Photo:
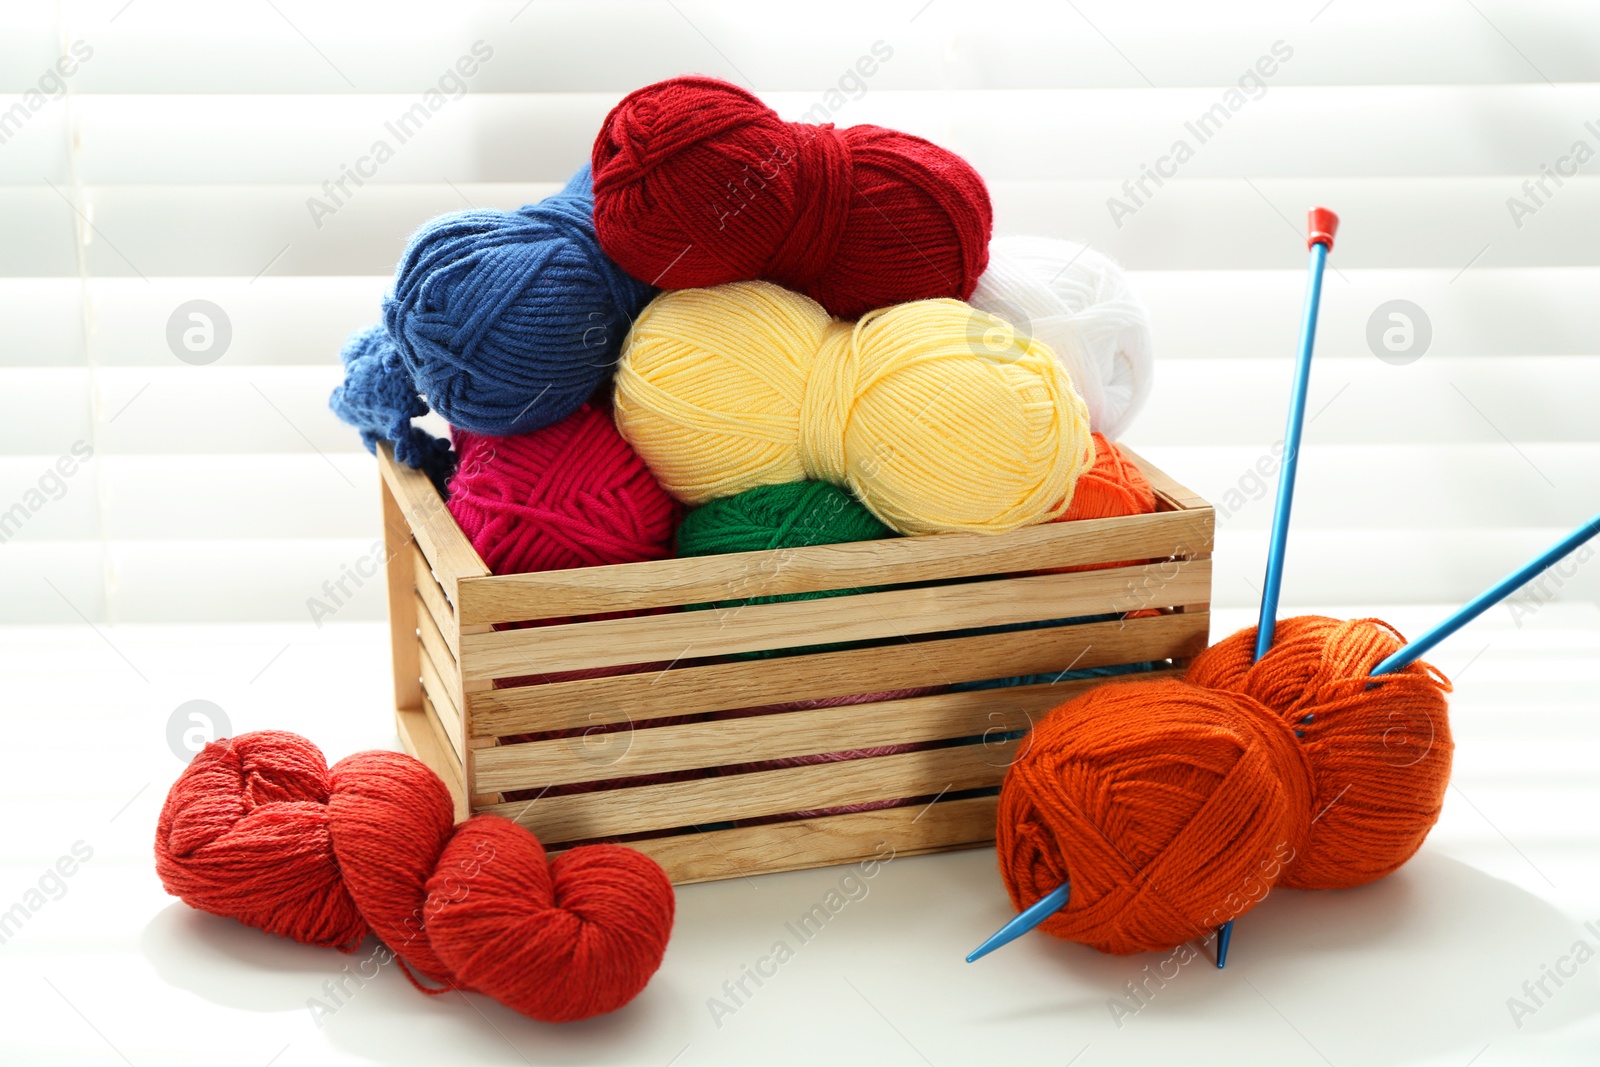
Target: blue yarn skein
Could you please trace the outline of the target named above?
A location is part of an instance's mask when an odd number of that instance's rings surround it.
[[[488,435],[524,434],[562,420],[575,411],[610,374],[632,320],[655,293],[653,289],[627,275],[600,250],[594,231],[591,171],[586,164],[558,194],[514,212],[471,210],[437,218],[414,235],[399,264],[392,294],[384,301],[384,322],[419,390],[438,413],[454,426]]]
[[[395,441],[397,458],[416,466],[433,453],[419,441],[408,421],[429,406],[454,426],[489,435],[523,434],[557,422],[573,413],[609,375],[631,322],[656,291],[622,272],[600,249],[594,233],[591,173],[586,164],[559,193],[517,211],[471,210],[435,218],[414,234],[399,264],[393,289],[384,302],[382,336],[369,329],[353,337],[345,348],[346,380],[329,401],[339,417],[361,429],[370,449],[378,438]]]
[[[447,481],[455,462],[449,442],[436,438],[410,421],[427,413],[428,407],[416,391],[384,326],[372,325],[350,336],[340,354],[346,377],[330,396],[330,406],[342,420],[358,428],[367,451],[374,452],[380,439],[392,442],[396,459],[407,466],[424,469],[438,486]]]

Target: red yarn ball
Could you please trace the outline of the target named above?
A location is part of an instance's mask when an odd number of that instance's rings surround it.
[[[845,128],[785,122],[749,91],[708,77],[679,77],[631,92],[608,115],[592,149],[596,229],[602,249],[632,276],[663,288],[692,288],[762,278],[804,293],[839,317],[852,318],[874,308],[931,297],[968,298],[987,264],[993,212],[983,180],[962,158],[918,137],[869,125]]]
[[[680,507],[662,488],[640,458],[620,436],[609,414],[587,403],[567,419],[532,433],[502,437],[483,436],[456,429],[451,435],[460,460],[449,484],[448,509],[494,574],[506,574],[592,566],[669,558]]]
[[[417,760],[395,752],[367,752],[348,757],[329,769],[317,747],[291,732],[262,731],[210,743],[173,784],[160,815],[155,845],[157,872],[167,890],[193,906],[294,940],[352,951],[370,931],[395,952],[415,984],[417,973],[448,988],[481,992],[532,1018],[552,1022],[576,1020],[615,1010],[637,996],[661,962],[673,920],[673,888],[654,861],[630,849],[605,844],[572,849],[550,863],[535,836],[508,820],[484,814],[454,826],[451,799],[441,780]]]

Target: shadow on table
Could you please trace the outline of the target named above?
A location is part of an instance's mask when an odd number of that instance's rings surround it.
[[[1578,1023],[1591,1023],[1600,997],[1600,937],[1537,896],[1448,857],[1423,853],[1387,879],[1353,890],[1306,892],[1282,889],[1237,922],[1227,970],[1215,970],[1213,943],[1181,966],[1165,952],[1115,958],[1069,943],[1032,938],[1030,964],[1060,973],[1063,991],[1074,990],[1071,1006],[1031,998],[1027,1007],[985,1015],[981,1021],[994,1026],[1063,1011],[1133,1038],[1140,1027],[1182,1029],[1194,1041],[1213,1031],[1223,1046],[1235,1044],[1228,1035],[1266,1042],[1275,1032],[1289,1042],[1303,1041],[1333,1061],[1379,1065],[1409,1063],[1459,1049],[1463,1064],[1487,1044],[1551,1033]],[[1547,977],[1543,994],[1536,984],[1561,957],[1569,957],[1561,987]],[[1514,996],[1534,1010],[1514,1018],[1507,1001]],[[1579,964],[1572,951],[1581,939],[1591,957]],[[1086,985],[1102,991],[1091,1007],[1081,995]],[[1522,986],[1531,981],[1537,1004]]]
[[[427,997],[413,988],[395,961],[382,966],[376,939],[370,938],[352,954],[304,945],[175,903],[154,916],[141,935],[140,948],[162,980],[224,1007],[253,1012],[296,1012],[303,1016],[306,1043],[328,1042],[348,1054],[387,1064],[415,1064],[436,1067],[444,1061],[492,1064],[601,1064],[632,1060],[661,1046],[664,1035],[682,1029],[686,1044],[688,1005],[672,1004],[673,994],[652,984],[629,1006],[606,1016],[578,1023],[551,1025],[528,1019],[481,995],[452,992]]]

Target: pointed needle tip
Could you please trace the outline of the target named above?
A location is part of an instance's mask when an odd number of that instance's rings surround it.
[[[1067,904],[1070,896],[1070,883],[1064,883],[1015,916],[965,958],[971,963],[1035,928]]]

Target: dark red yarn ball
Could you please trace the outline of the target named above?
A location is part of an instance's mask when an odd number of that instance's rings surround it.
[[[454,826],[451,799],[442,781],[415,758],[392,752],[359,752],[329,769],[316,745],[290,732],[260,731],[210,743],[173,784],[160,815],[155,845],[156,868],[165,888],[191,906],[302,942],[351,950],[373,932],[400,958],[413,982],[418,974],[448,989],[481,992],[532,1018],[550,1022],[572,1021],[615,1010],[637,996],[661,963],[674,917],[673,889],[659,866],[643,854],[615,844],[573,848],[549,862],[539,841],[524,828],[497,816],[480,815]]]
[[[751,93],[715,78],[681,76],[630,93],[607,115],[592,153],[596,230],[602,249],[633,277],[666,288],[702,287],[761,278],[809,295],[837,317],[854,318],[871,309],[924,298],[969,297],[987,264],[993,212],[983,180],[962,158],[919,137],[870,125],[845,128],[786,122]]]
[[[668,559],[681,509],[619,433],[609,413],[587,403],[567,419],[527,434],[493,437],[454,429],[452,439],[460,460],[449,484],[448,509],[495,575]]]

